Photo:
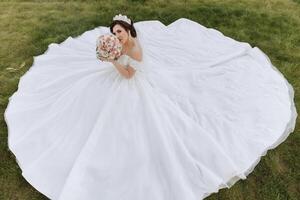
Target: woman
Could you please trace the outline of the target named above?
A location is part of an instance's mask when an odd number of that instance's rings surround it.
[[[136,39],[137,35],[133,23],[134,22],[126,17],[123,22],[122,17],[121,18],[115,19],[110,26],[110,32],[115,35],[117,36],[117,37],[120,41],[123,47],[122,49],[121,56],[126,55],[133,59],[138,61],[142,61],[142,49],[140,45],[138,40]],[[134,75],[135,71],[135,68],[129,65],[128,66],[120,64],[118,61],[112,60],[104,60],[111,62],[117,69],[125,78],[130,78]],[[114,17],[117,18],[118,16]]]
[[[17,90],[9,99],[9,104],[5,112],[5,117],[9,132],[9,148],[15,155],[24,177],[31,185],[51,199],[60,200],[116,200],[200,200],[224,187],[230,188],[236,181],[246,178],[266,152],[284,141],[294,129],[297,114],[293,100],[293,89],[283,76],[272,64],[266,55],[256,47],[252,48],[248,43],[240,42],[225,36],[217,30],[207,28],[193,21],[183,18],[179,19],[167,26],[156,20],[134,23],[124,15],[116,15],[110,28],[102,26],[86,32],[77,38],[69,38],[61,44],[51,44],[45,54],[35,57],[33,65],[21,79]],[[123,54],[117,61],[99,62],[95,55],[95,43],[98,36],[110,31],[119,38],[123,46]]]

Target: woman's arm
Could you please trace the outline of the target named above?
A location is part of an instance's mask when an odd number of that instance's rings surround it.
[[[139,49],[134,49],[131,55],[129,58],[131,61],[127,67],[126,66],[121,64],[115,60],[101,59],[99,60],[111,62],[114,65],[121,75],[123,75],[125,78],[130,79],[135,74],[137,66],[142,61],[142,52],[141,48],[137,48]],[[131,57],[131,56],[134,58],[133,60]],[[139,63],[138,64],[134,64],[137,63]]]
[[[126,67],[126,66],[121,64],[116,61],[112,61],[113,66],[114,65],[121,75],[122,75],[126,78],[128,79],[132,77],[135,73],[135,69],[130,66]]]
[[[112,61],[112,62],[120,73],[122,75],[126,78],[128,79],[132,77],[135,74],[136,68],[135,66],[130,66],[130,63],[126,68],[125,66],[121,64],[116,61]],[[142,60],[142,52],[140,48],[133,50],[129,59],[134,62],[140,61],[139,62],[143,61]],[[132,60],[131,56],[135,59],[134,60]],[[137,61],[133,61],[135,60]]]

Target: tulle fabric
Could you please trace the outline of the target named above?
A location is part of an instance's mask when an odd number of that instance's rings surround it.
[[[50,199],[59,200],[142,200],[197,200],[202,199],[224,187],[230,188],[236,181],[246,178],[266,152],[283,142],[294,129],[297,114],[294,103],[294,90],[285,78],[272,64],[268,57],[258,48],[225,36],[216,29],[207,28],[196,22],[185,18],[181,18],[167,26],[156,20],[135,22],[138,38],[143,49],[143,62],[130,61],[136,70],[135,75],[130,79],[123,78],[111,63],[98,61],[95,52],[96,37],[109,32],[109,28],[102,26],[90,30],[75,38],[69,37],[61,44],[52,43],[44,54],[34,57],[34,62],[30,69],[21,77],[17,90],[10,98],[5,114],[8,130],[8,139],[9,149],[13,152],[25,178],[30,184]],[[119,62],[127,63],[131,60],[124,60]]]

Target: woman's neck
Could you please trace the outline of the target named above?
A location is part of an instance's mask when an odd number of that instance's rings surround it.
[[[128,40],[124,45],[126,48],[126,52],[123,53],[128,53],[130,49],[134,46],[135,42],[134,44],[134,39],[130,40],[128,38]]]

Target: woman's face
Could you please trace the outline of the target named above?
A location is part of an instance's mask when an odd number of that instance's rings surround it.
[[[117,37],[123,46],[127,41],[128,39],[128,34],[124,28],[118,24],[116,24],[113,28],[113,34],[117,36]]]

